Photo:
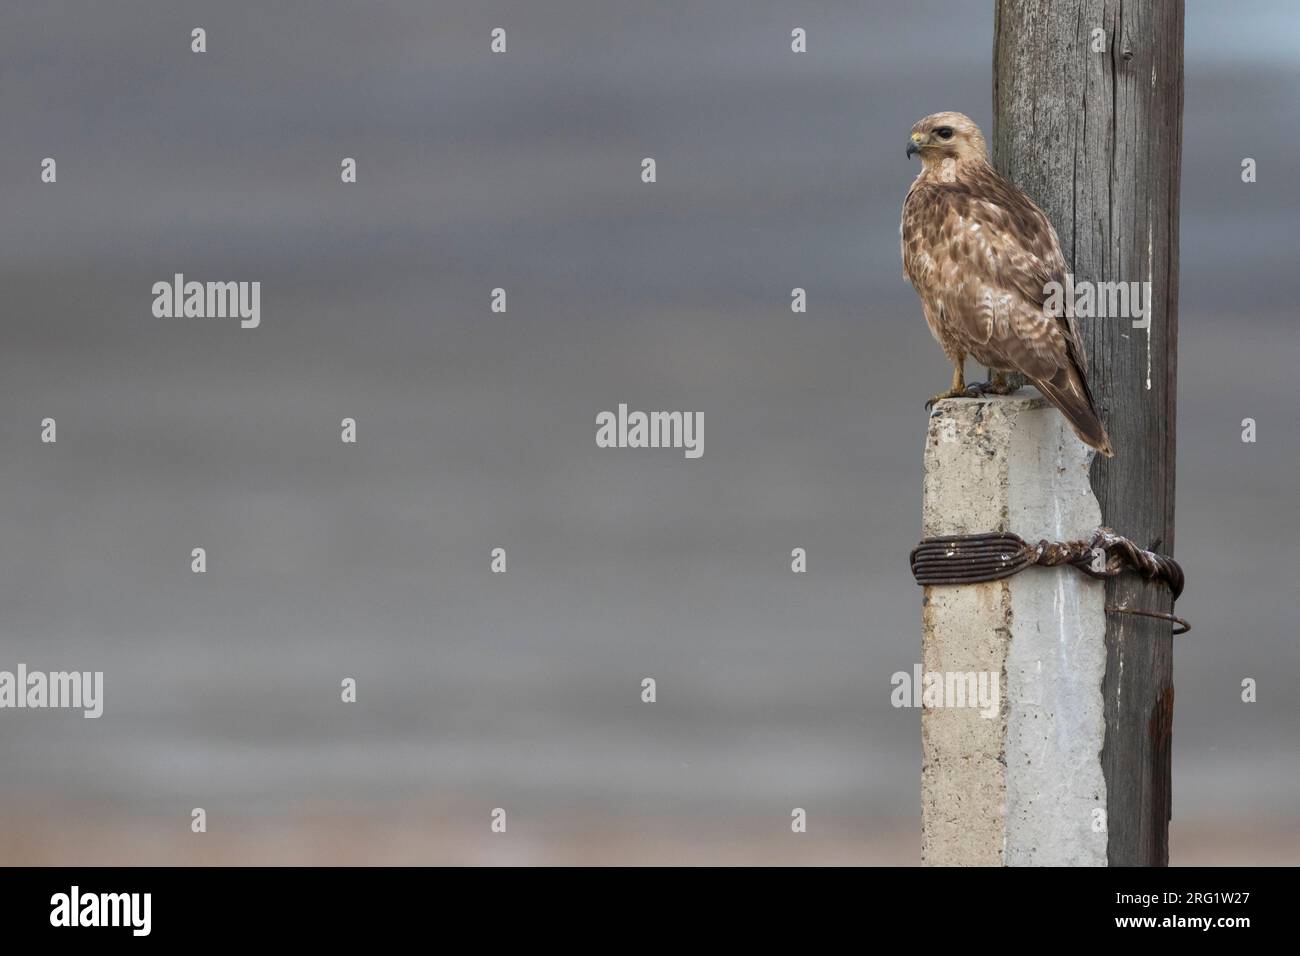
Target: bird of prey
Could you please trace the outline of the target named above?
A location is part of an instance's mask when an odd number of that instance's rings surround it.
[[[945,398],[1013,392],[1004,372],[1021,372],[1062,413],[1082,441],[1110,458],[1114,454],[1087,382],[1086,355],[1074,321],[1059,306],[1046,307],[1050,283],[1066,284],[1066,268],[1055,229],[1040,207],[990,165],[982,132],[970,118],[958,112],[939,112],[914,124],[906,150],[907,156],[920,155],[922,166],[904,201],[900,231],[904,273],[918,292],[929,328],[955,366],[951,389],[934,397],[929,404]],[[967,386],[964,379],[964,360],[969,356],[994,371],[990,382]]]

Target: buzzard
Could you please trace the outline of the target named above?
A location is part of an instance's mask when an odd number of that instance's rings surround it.
[[[1046,308],[1050,282],[1065,284],[1066,268],[1055,229],[1039,207],[991,166],[982,132],[970,118],[957,112],[938,112],[919,121],[912,128],[906,155],[920,154],[922,166],[904,201],[900,231],[904,273],[918,292],[929,329],[955,366],[950,390],[935,396],[928,405],[945,398],[1014,392],[1004,373],[1010,371],[1023,373],[1063,415],[1083,442],[1109,457],[1114,455],[1087,382],[1086,356],[1075,324],[1062,308]],[[993,370],[991,382],[966,386],[963,363],[968,356]]]

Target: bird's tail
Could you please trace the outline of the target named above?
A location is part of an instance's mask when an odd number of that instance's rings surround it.
[[[1107,432],[1098,415],[1094,400],[1085,378],[1074,367],[1069,366],[1058,369],[1051,379],[1030,379],[1033,383],[1065,417],[1078,437],[1085,443],[1107,457],[1114,456]]]

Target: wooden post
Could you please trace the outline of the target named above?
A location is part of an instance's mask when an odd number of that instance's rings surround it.
[[[1145,329],[1124,318],[1080,319],[1089,357],[1091,383],[1117,454],[1113,460],[1096,459],[1090,475],[1104,524],[1149,549],[1173,554],[1179,193],[1183,86],[1182,57],[1184,10],[1179,0],[997,0],[994,53],[994,161],[998,168],[1040,204],[1057,228],[1065,256],[1078,280],[1152,283]],[[1107,614],[1104,695],[1105,733],[1102,763],[1107,789],[1107,854],[1110,865],[1168,865],[1173,690],[1171,625],[1163,620],[1111,612]],[[1169,612],[1169,592],[1130,574],[1107,583],[1106,605]]]

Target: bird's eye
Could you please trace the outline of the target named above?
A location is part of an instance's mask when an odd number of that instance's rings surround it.
[[[951,139],[954,133],[953,128],[945,126],[946,127],[940,127],[935,130],[935,134],[941,139],[946,140]]]

